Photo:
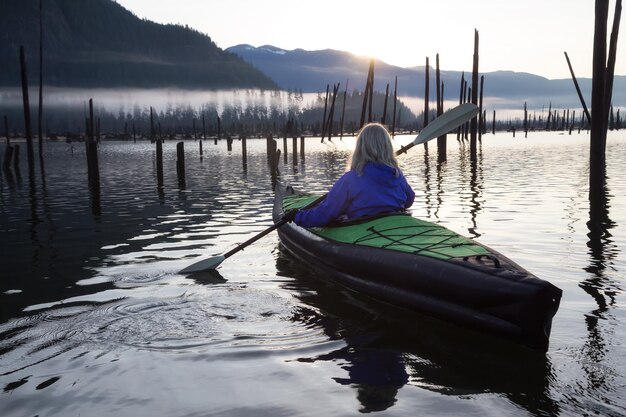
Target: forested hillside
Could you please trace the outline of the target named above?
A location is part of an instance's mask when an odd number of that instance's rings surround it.
[[[190,28],[174,25],[164,25],[140,19],[112,0],[44,0],[43,8],[44,84],[56,86],[79,87],[137,87],[141,88],[162,87],[201,88],[255,88],[272,89],[276,87],[275,83],[262,73],[240,58],[217,47],[208,36]],[[0,86],[19,86],[19,46],[25,47],[31,80],[36,80],[39,51],[39,0],[1,0],[0,5]]]

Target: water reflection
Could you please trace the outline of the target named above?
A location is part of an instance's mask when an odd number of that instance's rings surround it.
[[[550,360],[545,355],[494,337],[462,328],[405,310],[401,310],[347,290],[339,285],[325,280],[293,257],[281,245],[276,263],[278,275],[298,278],[283,285],[296,294],[300,300],[311,308],[298,310],[292,320],[322,327],[331,340],[340,339],[347,343],[344,347],[321,355],[299,358],[301,362],[332,361],[347,373],[331,377],[338,384],[351,386],[361,406],[360,412],[383,411],[396,404],[398,391],[404,386],[413,386],[451,396],[457,396],[486,393],[500,393],[533,414],[554,415],[559,414],[559,407],[549,391],[555,378]]]
[[[428,149],[426,146],[424,149],[424,174],[423,172],[424,180],[424,188],[425,202],[426,214],[429,219],[431,217],[432,205],[433,205],[432,201],[431,192],[432,194],[431,187],[431,178],[429,158]]]
[[[442,206],[443,202],[444,189],[443,186],[443,179],[447,170],[447,164],[445,159],[442,161],[438,161],[436,168],[436,182],[437,186],[436,195],[436,206],[433,215],[435,219],[439,219],[439,212]]]
[[[3,175],[0,179],[5,178],[10,191],[15,191],[16,187],[16,183],[13,174],[10,169],[10,168],[5,169],[5,167],[2,167],[2,171]]]
[[[187,275],[187,278],[192,280],[201,285],[207,285],[222,284],[228,281],[223,277],[219,271],[215,269],[200,271],[192,273]]]
[[[482,147],[482,143],[478,143],[478,152],[470,161],[470,191],[471,195],[470,200],[470,211],[472,227],[468,228],[468,231],[473,238],[479,238],[482,234],[477,232],[477,216],[482,208],[481,200],[484,183],[482,167],[483,162]]]
[[[357,398],[361,405],[360,412],[384,411],[395,404],[398,390],[408,383],[409,377],[406,371],[402,352],[385,346],[377,346],[377,341],[383,337],[382,330],[378,328],[377,323],[381,319],[378,312],[365,304],[361,305],[362,299],[356,298],[346,290],[332,283],[320,281],[315,277],[315,273],[294,259],[280,245],[276,263],[278,276],[297,277],[297,281],[284,284],[289,290],[295,292],[299,299],[312,308],[299,308],[292,319],[306,324],[320,326],[331,340],[343,339],[347,345],[333,351],[312,357],[301,357],[297,361],[307,363],[326,361],[338,364],[347,374],[331,378],[339,384],[353,387]]]
[[[619,252],[617,247],[612,238],[611,230],[617,225],[609,218],[610,201],[611,197],[607,184],[606,172],[602,191],[590,197],[589,221],[586,223],[589,231],[587,245],[589,249],[590,263],[584,270],[590,275],[578,285],[595,300],[597,307],[585,315],[585,319],[588,336],[582,348],[583,360],[581,364],[587,376],[587,381],[593,390],[615,390],[617,387],[611,387],[614,378],[611,371],[597,365],[607,360],[607,354],[611,344],[616,343],[612,340],[614,332],[611,328],[617,325],[610,309],[617,307],[617,296],[623,291],[618,282],[614,281],[606,271],[611,267]],[[608,364],[610,370],[612,364]]]
[[[98,218],[102,215],[101,198],[101,194],[100,187],[99,183],[89,183],[88,188],[89,188],[90,206],[92,214],[94,218]]]

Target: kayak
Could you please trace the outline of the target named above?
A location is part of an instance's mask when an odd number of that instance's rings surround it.
[[[406,213],[393,213],[319,228],[303,228],[290,221],[278,228],[279,237],[285,249],[317,271],[320,278],[334,280],[351,289],[387,303],[405,308],[466,327],[496,335],[544,352],[548,350],[552,319],[558,310],[562,291],[552,284],[535,276],[497,251],[437,224],[416,218]],[[276,188],[273,216],[274,223],[281,221],[283,214],[289,210],[303,208],[315,201],[319,196],[299,191],[278,181]]]

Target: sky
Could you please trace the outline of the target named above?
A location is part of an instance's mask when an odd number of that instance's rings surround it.
[[[442,70],[471,71],[475,29],[479,34],[479,73],[506,70],[533,73],[550,79],[571,78],[564,53],[568,52],[576,77],[592,77],[592,64],[595,0],[387,0],[383,1],[355,0],[115,0],[139,17],[157,22],[187,25],[209,36],[222,49],[239,44],[271,45],[287,50],[299,48],[307,50],[336,49],[379,59],[389,64],[404,67],[424,65],[427,56],[433,66],[438,52]],[[626,75],[626,33],[620,33],[615,74]],[[615,0],[610,0],[608,34],[612,27]]]

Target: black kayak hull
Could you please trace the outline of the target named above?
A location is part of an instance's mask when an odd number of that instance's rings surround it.
[[[562,291],[547,281],[539,279],[501,254],[486,247],[495,261],[479,262],[460,259],[443,260],[417,254],[339,242],[324,237],[289,222],[278,229],[280,239],[284,247],[295,256],[321,273],[322,278],[330,278],[351,289],[385,302],[478,330],[501,336],[534,349],[544,351],[548,349],[552,319],[558,309]],[[282,200],[292,189],[279,183],[276,189],[276,198],[273,212],[274,222],[279,222],[283,214]]]

